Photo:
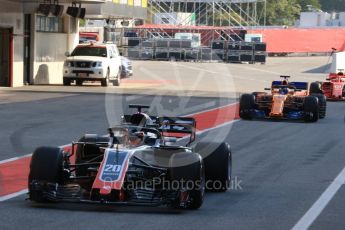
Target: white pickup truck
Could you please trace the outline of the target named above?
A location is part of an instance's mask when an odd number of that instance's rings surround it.
[[[115,44],[105,44],[91,43],[89,44],[81,44],[76,47],[71,54],[66,53],[67,58],[64,64],[63,73],[63,85],[70,85],[72,81],[75,81],[76,85],[80,86],[85,81],[100,81],[102,86],[108,86],[110,82],[115,86],[120,86],[121,70],[121,61],[120,57],[119,52]]]

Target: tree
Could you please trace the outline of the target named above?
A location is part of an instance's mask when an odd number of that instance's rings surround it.
[[[79,25],[80,27],[84,27],[86,23],[86,20],[84,19],[79,19]]]
[[[315,8],[316,9],[321,9],[321,6],[319,0],[299,0],[297,1],[298,3],[301,7],[301,11],[306,12],[304,11],[308,11],[308,5],[309,5]]]
[[[345,1],[343,0],[320,0],[321,8],[323,11],[330,12],[334,11],[339,12],[344,12],[345,10]]]
[[[272,0],[267,0],[266,19],[266,24],[269,25],[294,25],[295,22],[299,15],[301,11],[301,7],[298,2],[297,0],[278,0],[280,1]]]

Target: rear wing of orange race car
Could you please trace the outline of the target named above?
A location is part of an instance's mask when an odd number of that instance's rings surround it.
[[[288,85],[283,85],[282,82],[283,81],[273,81],[272,84],[272,88],[281,86],[288,86],[293,87],[298,90],[308,90],[308,82],[288,82]]]

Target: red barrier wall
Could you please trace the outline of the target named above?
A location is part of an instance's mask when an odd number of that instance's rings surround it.
[[[248,30],[248,33],[263,34],[263,41],[267,43],[267,52],[281,53],[298,52],[331,52],[332,47],[337,49],[337,51],[345,51],[345,28],[331,28],[313,29],[291,28],[286,29],[270,29]]]

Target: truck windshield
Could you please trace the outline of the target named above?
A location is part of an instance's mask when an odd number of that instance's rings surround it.
[[[107,51],[105,47],[98,47],[83,46],[79,47],[76,47],[72,53],[71,56],[95,56],[106,57],[107,55]]]

